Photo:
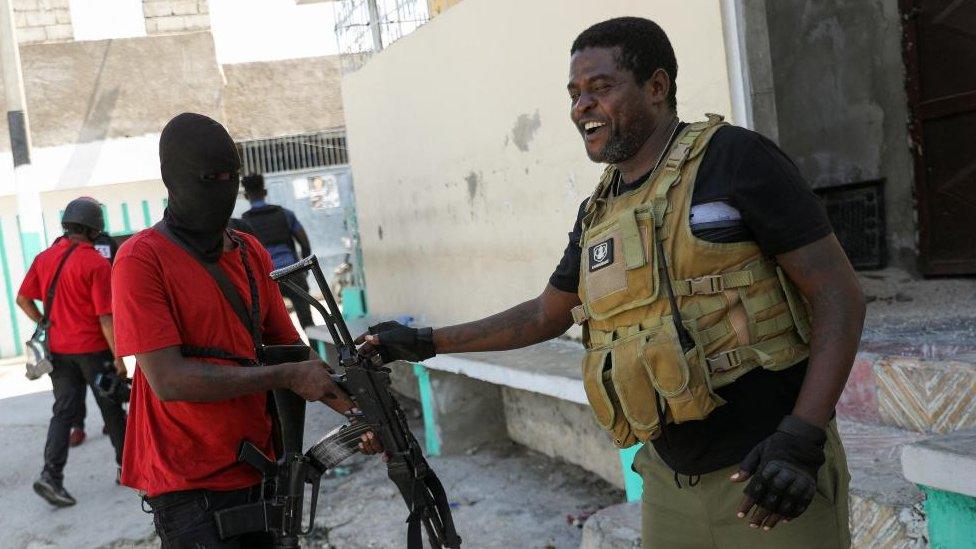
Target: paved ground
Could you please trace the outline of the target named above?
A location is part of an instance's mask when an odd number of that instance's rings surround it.
[[[34,493],[31,485],[41,470],[44,444],[53,401],[48,377],[29,383],[23,376],[23,366],[18,364],[0,366],[0,462],[0,547],[6,549],[62,547],[83,548],[104,546],[117,540],[144,540],[152,534],[151,517],[140,510],[139,499],[135,493],[114,483],[115,467],[111,446],[107,436],[101,434],[102,421],[93,398],[89,395],[88,440],[80,447],[71,449],[65,472],[65,486],[80,503],[64,510],[52,507]],[[42,391],[11,397],[15,392],[37,391]]]
[[[151,517],[141,511],[137,494],[114,484],[114,466],[108,438],[100,434],[101,421],[93,400],[89,398],[88,441],[71,451],[66,472],[66,486],[80,503],[69,509],[54,509],[34,494],[30,485],[39,471],[52,398],[47,379],[27,383],[21,364],[0,365],[0,473],[0,549],[38,549],[46,547],[140,549],[159,546],[152,532]],[[444,483],[453,505],[455,519],[466,548],[578,548],[582,530],[567,524],[566,515],[580,515],[623,500],[623,494],[579,468],[549,459],[512,443],[479,449],[469,455],[432,458],[430,463]],[[327,477],[322,489],[316,529],[306,546],[320,548],[399,548],[405,546],[406,510],[379,459],[359,456],[346,462],[338,475]],[[306,432],[307,445],[337,424],[338,418],[323,406],[311,407]]]

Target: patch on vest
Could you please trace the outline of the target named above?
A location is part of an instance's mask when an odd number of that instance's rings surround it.
[[[612,237],[605,240],[590,247],[588,256],[589,258],[588,268],[589,272],[593,272],[605,267],[613,263],[614,250]]]

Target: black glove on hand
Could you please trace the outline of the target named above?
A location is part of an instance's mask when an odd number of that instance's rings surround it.
[[[432,357],[436,355],[432,337],[432,328],[423,328],[419,329],[411,328],[394,321],[388,321],[370,327],[368,333],[377,336],[379,341],[373,346],[379,353],[384,363],[400,360],[415,362],[421,361]]]
[[[752,522],[759,527],[768,516],[777,515],[787,519],[795,518],[804,512],[815,494],[818,470],[825,461],[824,450],[826,435],[824,430],[793,416],[785,416],[776,431],[758,445],[741,461],[740,469],[752,475],[744,491],[747,498],[739,512],[745,512],[755,504],[761,508],[753,515]]]

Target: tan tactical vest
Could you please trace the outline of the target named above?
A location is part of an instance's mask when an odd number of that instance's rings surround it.
[[[580,296],[582,305],[573,310],[574,319],[583,326],[586,352],[582,367],[585,391],[599,423],[611,432],[615,444],[622,448],[659,437],[664,424],[703,419],[724,402],[713,389],[729,384],[756,367],[780,371],[808,357],[809,325],[807,307],[793,285],[772,259],[764,258],[755,242],[711,243],[692,236],[689,220],[689,210],[696,176],[710,138],[724,123],[719,115],[708,115],[708,121],[687,125],[668,152],[667,160],[637,189],[617,198],[611,193],[617,170],[609,166],[587,204],[582,222]],[[686,353],[679,343],[665,283],[661,279],[661,248],[664,254],[681,319],[695,343]]]

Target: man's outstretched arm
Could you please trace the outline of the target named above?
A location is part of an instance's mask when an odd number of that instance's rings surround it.
[[[433,330],[432,336],[434,350],[438,353],[454,353],[509,350],[523,347],[549,340],[562,334],[572,325],[572,308],[580,304],[578,294],[562,291],[549,284],[539,296],[500,313],[475,321]],[[379,333],[365,335],[361,340],[374,347],[385,346],[390,347],[392,334],[384,336],[385,331],[380,329]]]

